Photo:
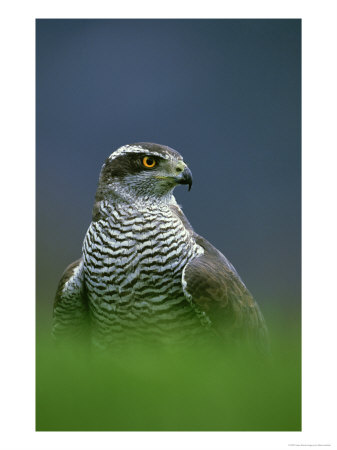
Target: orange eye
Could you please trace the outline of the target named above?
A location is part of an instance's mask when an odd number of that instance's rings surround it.
[[[144,166],[148,168],[153,168],[156,164],[156,163],[155,159],[150,156],[145,156],[142,161]]]

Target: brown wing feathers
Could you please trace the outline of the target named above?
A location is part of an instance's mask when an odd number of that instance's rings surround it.
[[[62,338],[77,337],[87,334],[88,318],[88,307],[83,274],[82,258],[69,265],[63,274],[58,286],[57,292],[55,297],[53,315],[53,327],[52,334],[55,339],[62,340]]]
[[[232,265],[227,258],[205,239],[194,232],[190,224],[179,207],[171,207],[185,225],[193,234],[196,241],[204,250],[204,254],[194,259],[186,265],[184,272],[184,287],[190,299],[203,311],[207,314],[219,335],[252,339],[263,352],[268,352],[268,335],[264,319],[257,304]]]
[[[184,274],[185,288],[191,298],[209,317],[218,334],[224,337],[251,339],[263,352],[267,351],[268,342],[266,326],[258,306],[249,292],[237,274],[227,262],[226,258],[202,237],[196,236],[197,243],[204,249],[204,254],[196,258],[186,265]]]

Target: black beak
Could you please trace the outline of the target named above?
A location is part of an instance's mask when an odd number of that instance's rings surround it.
[[[177,177],[177,180],[179,184],[186,184],[190,187],[189,188],[188,190],[190,191],[192,184],[192,174],[189,168],[187,167],[185,167],[185,168],[181,174]]]

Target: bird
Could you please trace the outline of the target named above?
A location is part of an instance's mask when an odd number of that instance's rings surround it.
[[[229,346],[244,341],[263,351],[268,348],[268,332],[264,318],[258,305],[229,260],[217,249],[203,237],[196,233],[172,194],[177,185],[187,185],[190,191],[192,184],[192,172],[179,152],[168,146],[149,142],[140,142],[121,146],[107,158],[101,169],[92,214],[92,220],[84,238],[81,257],[67,267],[60,280],[54,302],[52,334],[56,341],[65,341],[83,337],[88,338],[94,348],[105,350],[117,347],[125,342],[135,342],[142,339],[160,343],[174,342],[195,344],[209,335]]]

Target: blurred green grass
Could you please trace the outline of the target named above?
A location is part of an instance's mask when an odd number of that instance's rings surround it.
[[[112,356],[90,354],[79,344],[56,349],[45,330],[39,330],[37,334],[36,373],[36,431],[301,431],[301,377],[300,334],[297,326],[278,326],[271,328],[272,360],[267,362],[257,360],[256,356],[246,349],[239,355],[230,354],[218,346],[210,344],[187,349],[171,347],[128,347]]]

